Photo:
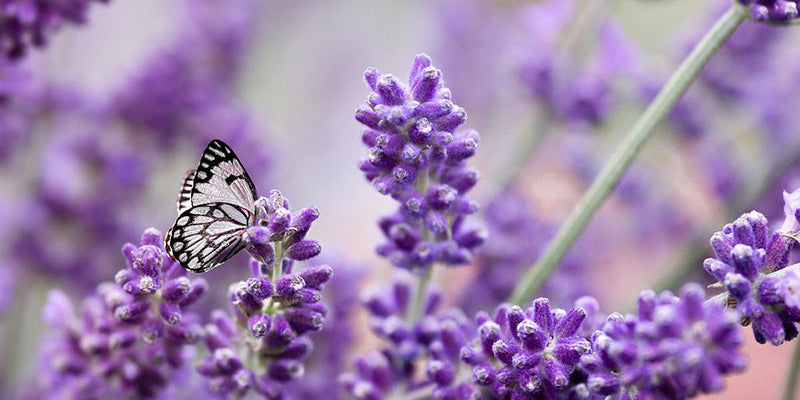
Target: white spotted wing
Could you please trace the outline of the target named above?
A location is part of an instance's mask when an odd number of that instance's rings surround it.
[[[246,246],[243,236],[245,231],[254,221],[253,205],[256,198],[255,186],[236,155],[230,147],[221,141],[215,139],[206,147],[197,170],[188,170],[182,184],[177,203],[179,216],[165,236],[165,245],[169,255],[187,269],[194,272],[205,272],[221,264]]]

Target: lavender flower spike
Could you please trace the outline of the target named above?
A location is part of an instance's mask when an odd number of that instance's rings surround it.
[[[748,8],[753,19],[760,22],[764,22],[774,24],[780,24],[789,23],[797,20],[800,15],[798,12],[798,0],[736,0],[742,5]]]
[[[211,320],[205,327],[205,343],[210,355],[197,366],[197,371],[207,379],[211,391],[225,397],[234,398],[242,397],[253,390],[266,398],[284,398],[283,383],[300,378],[305,372],[303,361],[311,354],[312,343],[306,333],[321,330],[328,309],[320,303],[320,289],[333,275],[333,269],[326,265],[311,266],[293,273],[295,262],[309,259],[319,254],[321,249],[317,241],[304,239],[313,222],[318,216],[318,211],[313,206],[291,214],[288,201],[278,190],[272,190],[268,198],[262,197],[256,200],[256,223],[246,231],[248,250],[253,257],[251,263],[252,277],[229,286],[230,315],[220,310],[212,311]]]
[[[800,314],[791,311],[791,307],[786,307],[785,298],[779,295],[781,283],[780,279],[766,275],[784,268],[788,265],[789,255],[797,240],[793,238],[800,229],[800,189],[790,193],[784,193],[786,218],[780,230],[770,234],[766,217],[755,211],[743,215],[712,236],[711,245],[717,257],[705,259],[704,268],[729,292],[729,304],[735,308],[742,318],[744,323],[752,322],[755,339],[760,343],[770,342],[774,345],[778,345],[797,336],[798,332],[796,322],[800,321]]]
[[[657,296],[653,291],[643,291],[639,296],[638,314],[624,316],[617,313],[610,315],[602,329],[592,336],[592,352],[582,357],[580,367],[588,373],[586,386],[592,395],[615,399],[684,399],[698,394],[715,392],[722,389],[724,375],[744,369],[747,360],[738,350],[743,342],[734,313],[725,311],[719,303],[704,303],[705,293],[699,284],[687,284],[682,288],[680,297],[676,297],[667,291]]]
[[[478,182],[479,174],[477,170],[466,167],[466,161],[475,154],[479,140],[478,132],[471,130],[455,131],[467,118],[465,111],[452,102],[450,90],[444,87],[441,71],[432,66],[429,56],[420,53],[415,59],[407,85],[391,74],[382,74],[373,68],[366,69],[365,79],[372,92],[365,103],[356,110],[355,118],[367,127],[362,134],[362,140],[369,148],[369,155],[360,161],[359,167],[380,193],[391,196],[402,204],[396,213],[382,219],[379,224],[388,241],[379,247],[378,252],[400,268],[424,270],[437,261],[452,265],[471,263],[474,249],[485,241],[486,232],[483,228],[465,225],[463,218],[478,211],[478,203],[466,197],[466,193]]]

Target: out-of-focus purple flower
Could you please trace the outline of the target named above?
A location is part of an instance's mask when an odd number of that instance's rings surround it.
[[[752,321],[755,338],[759,343],[769,342],[777,346],[797,336],[798,332],[796,322],[800,321],[800,314],[792,312],[784,306],[782,297],[777,295],[782,282],[779,278],[766,276],[770,273],[785,268],[788,264],[790,252],[796,240],[787,235],[796,234],[800,226],[798,220],[800,216],[800,190],[790,193],[784,193],[786,219],[781,229],[771,234],[766,217],[755,211],[744,214],[711,237],[711,245],[716,257],[705,259],[704,269],[728,290],[729,304],[733,305],[744,321]]]
[[[362,140],[370,149],[369,156],[361,160],[359,165],[366,177],[380,193],[390,195],[401,203],[397,212],[380,220],[379,224],[388,241],[379,247],[378,253],[387,258],[396,266],[407,269],[424,270],[437,261],[450,265],[466,264],[472,261],[474,249],[485,241],[486,232],[483,228],[465,223],[465,217],[478,211],[478,203],[466,197],[466,193],[475,186],[479,178],[478,170],[466,167],[466,161],[476,153],[479,137],[474,130],[455,131],[466,119],[465,111],[452,103],[450,90],[443,86],[442,72],[432,66],[429,56],[421,54],[415,58],[408,84],[389,74],[382,74],[373,68],[366,69],[365,80],[372,91],[366,103],[356,110],[356,119],[367,127],[362,134]]]
[[[105,2],[109,0],[74,0],[58,1],[36,0],[2,0],[0,4],[0,52],[3,58],[16,59],[23,57],[31,46],[40,47],[44,46],[52,32],[60,28],[64,23],[79,24],[86,24],[89,5],[95,1]]]
[[[195,343],[203,337],[199,316],[185,312],[204,292],[207,284],[201,279],[188,280],[186,271],[165,253],[161,233],[152,228],[144,232],[140,247],[128,244],[122,248],[128,266],[115,276],[116,283],[106,282],[98,285],[96,291],[85,299],[77,315],[67,297],[61,291],[52,291],[43,312],[44,321],[56,334],[46,339],[42,346],[42,373],[38,374],[39,389],[51,396],[66,398],[152,397],[177,378],[189,355],[187,345]]]
[[[87,121],[76,122],[70,118],[62,116],[53,118],[73,126],[54,138],[46,145],[41,168],[35,181],[33,194],[27,203],[22,203],[27,216],[12,244],[12,250],[18,262],[58,275],[69,277],[76,287],[90,288],[112,273],[116,252],[101,248],[88,253],[79,243],[122,241],[133,234],[126,218],[131,212],[126,212],[140,196],[146,174],[145,155],[133,148],[125,146],[112,136],[102,137],[93,130],[109,127],[104,119],[95,119],[95,126],[89,126]]]
[[[42,90],[40,83],[34,79],[30,72],[18,64],[0,58],[0,164],[12,158],[14,154],[25,141],[30,139],[40,105]]]
[[[409,394],[423,392],[430,393],[431,398],[467,400],[474,393],[470,384],[459,377],[459,370],[464,367],[459,361],[460,348],[470,342],[474,329],[471,322],[459,309],[451,309],[441,313],[437,312],[442,300],[441,291],[429,285],[423,301],[423,316],[414,322],[408,322],[412,298],[416,296],[411,286],[411,279],[406,275],[399,275],[390,287],[376,288],[364,296],[363,302],[371,316],[370,324],[373,331],[389,343],[382,351],[375,351],[355,359],[355,372],[341,375],[340,380],[343,388],[349,395],[359,399],[382,399],[390,393],[401,390]]]
[[[471,345],[463,347],[460,356],[465,363],[473,366],[472,379],[474,384],[484,387],[500,399],[518,399],[527,398],[556,399],[559,392],[565,392],[569,387],[571,375],[583,355],[590,352],[590,342],[577,334],[586,315],[585,309],[576,306],[569,310],[551,309],[549,300],[545,298],[534,299],[531,307],[525,310],[518,306],[502,305],[496,312],[493,318],[482,312],[477,315],[477,339]]]
[[[738,328],[737,319],[734,313],[724,310],[721,305],[713,302],[706,304],[702,287],[696,284],[688,284],[682,288],[680,298],[667,291],[657,296],[653,291],[644,291],[639,295],[638,314],[625,316],[615,313],[610,315],[601,331],[597,331],[592,338],[592,352],[581,357],[580,367],[588,374],[585,386],[592,395],[598,398],[626,399],[635,398],[662,398],[675,399],[692,397],[700,393],[709,393],[721,390],[723,386],[723,376],[744,369],[746,362],[745,356],[738,352],[743,340]]]
[[[485,208],[485,219],[491,239],[481,251],[476,260],[476,265],[479,270],[477,275],[462,293],[460,304],[467,313],[473,314],[479,310],[498,305],[510,295],[517,281],[517,277],[521,269],[530,266],[538,257],[542,250],[543,246],[552,235],[552,227],[534,214],[525,198],[516,189],[512,188],[495,197]]]
[[[328,265],[311,266],[295,273],[293,269],[295,262],[310,259],[319,254],[321,249],[317,241],[304,238],[318,214],[316,208],[309,207],[292,214],[289,210],[289,202],[276,190],[272,190],[268,198],[262,197],[256,200],[256,223],[246,231],[248,250],[254,258],[251,262],[252,277],[230,285],[229,292],[231,316],[220,310],[212,311],[211,322],[205,326],[205,342],[210,354],[197,367],[198,372],[207,378],[211,391],[228,398],[240,397],[253,390],[268,398],[281,398],[284,388],[282,383],[300,378],[304,373],[303,361],[311,353],[312,343],[307,333],[320,330],[328,310],[321,302],[320,288],[332,277],[333,271]]]
[[[753,19],[757,21],[775,24],[783,24],[792,22],[800,16],[798,12],[798,0],[736,0],[742,5],[748,8]]]
[[[186,17],[180,25],[179,35],[168,45],[156,51],[113,96],[110,112],[136,130],[153,136],[168,149],[180,138],[191,140],[199,146],[204,146],[210,139],[219,138],[238,149],[240,158],[248,165],[251,174],[257,174],[269,164],[270,154],[260,140],[260,134],[248,114],[235,99],[236,83],[243,64],[246,49],[251,40],[259,4],[253,1],[230,3],[217,0],[205,0],[197,2],[185,2]]]
[[[569,54],[564,54],[562,43],[563,33],[576,8],[572,1],[547,1],[531,6],[523,15],[532,33],[531,43],[526,47],[524,57],[520,62],[519,72],[521,79],[539,101],[546,106],[548,112],[553,113],[565,122],[597,124],[605,120],[615,100],[611,85],[614,81],[635,70],[636,58],[635,51],[619,27],[610,20],[605,20],[599,26],[597,49],[584,64],[571,59]]]

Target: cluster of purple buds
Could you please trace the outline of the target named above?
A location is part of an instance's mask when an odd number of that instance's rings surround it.
[[[441,71],[432,66],[429,56],[422,54],[415,57],[407,86],[391,74],[382,74],[373,68],[366,69],[365,80],[372,91],[366,103],[356,110],[356,119],[367,127],[362,133],[362,140],[370,149],[369,156],[360,161],[360,168],[380,193],[390,195],[402,204],[396,213],[381,220],[380,226],[388,241],[379,247],[378,252],[389,259],[395,266],[408,269],[424,269],[437,262],[453,265],[465,264],[471,262],[474,249],[485,241],[486,233],[482,228],[465,226],[464,217],[476,212],[480,206],[465,195],[475,185],[480,177],[478,171],[466,166],[466,161],[475,154],[479,138],[475,130],[454,131],[467,119],[465,111],[451,102],[451,92],[443,84]]]
[[[280,273],[290,271],[293,262],[309,259],[321,253],[321,247],[318,241],[304,239],[311,225],[319,216],[318,210],[314,207],[307,207],[293,214],[289,209],[289,203],[278,190],[272,190],[268,197],[261,197],[254,202],[257,222],[246,230],[245,239],[248,244],[247,251],[256,259],[271,270],[276,259],[283,263]]]
[[[59,333],[44,345],[45,372],[41,389],[61,394],[66,398],[152,397],[171,380],[175,372],[183,367],[187,358],[186,347],[199,341],[203,333],[198,315],[185,312],[186,308],[196,302],[208,287],[203,279],[189,280],[185,270],[177,263],[171,260],[164,250],[162,236],[156,229],[147,229],[143,235],[140,247],[128,243],[122,248],[127,261],[127,267],[116,275],[117,284],[106,282],[99,285],[95,293],[84,301],[79,315],[75,315],[71,304],[63,293],[56,291],[51,293],[44,311],[45,322]]]
[[[735,314],[724,310],[721,304],[712,302],[704,303],[705,293],[699,284],[687,284],[682,288],[680,298],[667,291],[657,296],[653,291],[643,291],[638,298],[638,313],[634,315],[611,314],[602,329],[592,336],[592,352],[581,358],[580,368],[587,374],[585,387],[594,398],[627,399],[680,399],[721,390],[723,386],[723,375],[743,370],[747,360],[738,350],[743,341]]]
[[[476,315],[477,328],[477,340],[461,349],[461,359],[466,363],[473,366],[472,381],[502,399],[519,399],[530,398],[555,399],[559,392],[566,392],[571,376],[582,356],[590,351],[590,342],[577,335],[586,316],[585,309],[576,306],[569,310],[551,309],[549,299],[537,298],[528,310],[505,304],[499,307],[493,319],[483,311]]]
[[[597,48],[590,58],[582,62],[564,51],[563,36],[579,7],[578,2],[559,0],[551,0],[537,3],[529,7],[523,15],[524,21],[531,31],[532,40],[527,45],[519,62],[518,73],[522,82],[546,109],[562,121],[583,124],[599,124],[606,120],[616,100],[612,88],[613,81],[632,71],[634,57],[633,47],[618,26],[611,20],[602,21],[599,30]]]
[[[792,22],[800,17],[798,10],[798,0],[737,0],[740,4],[748,8],[753,19],[760,22],[764,22],[776,24],[782,24]]]
[[[56,2],[39,0],[0,1],[0,51],[3,57],[10,59],[17,59],[23,56],[31,45],[39,47],[46,45],[48,35],[60,27],[65,21],[76,24],[85,24],[90,3],[94,1],[106,2],[109,0],[73,0]]]
[[[326,265],[308,267],[297,273],[292,272],[294,261],[310,259],[320,253],[319,242],[304,239],[312,222],[318,215],[316,208],[306,208],[293,215],[289,212],[288,203],[278,191],[273,190],[268,198],[259,198],[256,207],[259,223],[249,228],[246,235],[249,245],[248,249],[254,258],[251,262],[252,278],[232,284],[229,289],[231,316],[219,310],[213,311],[210,323],[206,325],[205,343],[211,354],[196,367],[201,374],[209,378],[210,389],[218,394],[230,397],[241,397],[252,389],[269,399],[283,396],[282,383],[302,377],[304,370],[303,360],[311,354],[312,344],[306,333],[321,330],[327,309],[320,301],[320,288],[333,276],[332,268]]]
[[[781,289],[785,285],[780,278],[767,275],[775,271],[782,270],[787,266],[790,252],[796,240],[789,236],[800,231],[800,190],[790,194],[784,193],[786,217],[784,224],[778,231],[770,234],[766,217],[754,210],[743,215],[713,235],[710,242],[716,257],[705,259],[704,268],[728,291],[728,305],[736,309],[740,315],[744,324],[752,323],[755,339],[762,344],[768,341],[774,345],[778,345],[797,336],[798,332],[796,325],[800,320],[800,315],[795,308],[785,306],[785,297],[792,297],[791,293]]]
[[[428,393],[432,399],[469,399],[474,392],[469,382],[458,379],[460,349],[470,341],[474,327],[464,313],[457,309],[451,309],[441,313],[436,313],[443,297],[437,288],[429,286],[423,301],[422,316],[412,323],[408,322],[411,309],[411,299],[414,294],[408,276],[401,276],[388,288],[380,288],[367,293],[362,300],[371,317],[370,324],[373,331],[388,342],[388,346],[381,351],[372,352],[355,360],[355,372],[343,374],[339,379],[348,394],[358,399],[382,399],[393,390],[407,390],[409,395],[416,393]],[[423,371],[416,371],[421,366]]]

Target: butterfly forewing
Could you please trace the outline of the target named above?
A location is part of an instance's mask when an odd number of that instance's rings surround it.
[[[204,204],[223,202],[237,205],[252,211],[256,195],[256,189],[251,179],[238,158],[230,147],[221,141],[215,140],[208,145],[203,154],[199,165],[194,175],[191,186],[191,206],[195,207]]]
[[[179,215],[190,208],[192,207],[191,196],[194,176],[196,171],[193,169],[189,169],[186,173],[183,180],[177,201],[177,210]]]
[[[248,226],[252,224],[253,214],[250,210],[237,205],[223,202],[219,202],[195,205],[181,213],[165,238],[168,253],[185,268],[194,272],[205,272],[224,262],[245,247],[243,235]]]

